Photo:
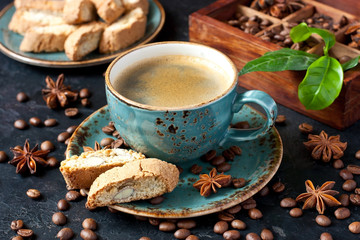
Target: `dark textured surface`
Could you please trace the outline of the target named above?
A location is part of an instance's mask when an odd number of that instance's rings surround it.
[[[103,77],[106,65],[96,67],[67,70],[49,69],[30,66],[14,61],[0,53],[0,150],[4,150],[11,158],[10,147],[23,144],[25,139],[29,139],[32,146],[45,140],[52,140],[56,146],[56,151],[50,155],[62,159],[65,148],[64,144],[57,143],[56,139],[57,135],[68,127],[79,123],[95,110],[105,105],[105,95]],[[271,193],[268,197],[256,197],[259,209],[263,212],[264,216],[262,220],[252,220],[248,218],[246,212],[242,210],[236,217],[247,223],[247,229],[241,232],[243,240],[248,232],[254,232],[260,234],[261,229],[265,227],[273,231],[276,239],[319,239],[321,233],[326,231],[331,233],[335,239],[360,239],[359,235],[350,234],[347,227],[352,221],[360,221],[359,207],[349,206],[352,213],[350,219],[336,220],[333,214],[334,208],[327,209],[325,214],[331,218],[333,224],[329,227],[320,227],[315,222],[316,210],[305,210],[303,216],[297,219],[291,218],[288,214],[288,210],[282,209],[278,204],[283,197],[295,197],[305,190],[304,181],[311,178],[316,186],[328,180],[336,181],[335,189],[344,192],[341,188],[343,181],[338,175],[339,170],[332,168],[330,164],[325,164],[312,160],[309,153],[302,144],[307,138],[298,131],[298,125],[303,122],[307,122],[313,125],[317,134],[323,129],[330,135],[341,134],[341,140],[348,142],[348,147],[342,160],[347,164],[360,164],[360,160],[354,159],[354,154],[360,147],[360,122],[341,132],[326,126],[279,105],[279,113],[287,116],[287,122],[285,126],[278,126],[284,145],[284,158],[278,174],[274,177],[273,182],[280,180],[285,183],[286,189],[282,194]],[[54,225],[51,221],[52,214],[57,211],[56,204],[58,200],[65,197],[66,190],[65,184],[58,169],[52,169],[33,176],[22,176],[15,174],[15,167],[5,163],[0,163],[0,239],[9,239],[16,234],[10,229],[10,222],[15,219],[22,219],[26,227],[33,229],[37,239],[53,239],[61,227]],[[75,239],[80,239],[81,223],[87,217],[94,218],[98,223],[99,227],[96,233],[103,239],[137,239],[144,235],[154,239],[174,239],[173,234],[161,232],[147,222],[138,221],[132,216],[120,213],[112,214],[105,208],[90,212],[84,208],[85,198],[78,202],[71,203],[71,208],[63,213],[69,218],[66,227],[72,228],[76,234]],[[73,89],[89,88],[93,95],[90,99],[92,103],[92,108],[80,107],[81,115],[75,119],[70,119],[64,116],[63,110],[54,111],[47,108],[41,97],[41,90],[45,85],[44,80],[47,74],[55,78],[62,72],[66,74],[66,83],[71,85]],[[161,0],[166,12],[166,24],[156,41],[177,40],[188,40],[187,19],[188,14],[207,5],[213,1],[171,1]],[[40,128],[32,127],[24,131],[14,129],[13,122],[17,119],[22,118],[26,120],[36,115],[43,120],[47,118],[56,118],[60,124],[52,128]],[[221,236],[214,234],[212,230],[217,218],[214,214],[209,217],[203,217],[197,218],[198,226],[191,232],[203,239],[221,239]],[[37,188],[42,192],[43,198],[39,200],[32,200],[25,195],[28,188]],[[16,102],[16,94],[20,91],[24,91],[30,96],[30,101],[23,103]],[[7,0],[0,0],[0,9],[11,1]],[[360,185],[360,176],[354,178]]]

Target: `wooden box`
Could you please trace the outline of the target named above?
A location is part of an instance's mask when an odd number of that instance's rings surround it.
[[[322,13],[332,17],[336,23],[342,16],[346,17],[350,23],[357,20],[356,16],[350,14],[315,1],[307,0],[302,0],[307,6],[281,19],[275,18],[253,9],[249,7],[251,2],[250,0],[220,0],[190,15],[189,20],[189,40],[211,46],[221,51],[230,57],[236,65],[239,71],[247,62],[259,57],[267,52],[281,49],[282,47],[274,43],[262,39],[261,36],[265,30],[281,25],[287,25],[291,22],[297,21],[310,16],[315,12]],[[298,86],[305,74],[305,71],[261,72],[255,72],[246,74],[239,77],[239,85],[248,89],[257,89],[265,91],[269,94],[279,103],[326,124],[338,129],[344,129],[360,119],[360,66],[347,71],[344,76],[344,84],[341,92],[339,96],[332,105],[325,109],[317,111],[308,110],[302,105],[298,99]],[[264,19],[270,20],[273,23],[265,29],[255,34],[246,33],[238,28],[229,25],[227,21],[233,17],[238,12],[249,17],[256,15]],[[360,50],[345,45],[347,39],[344,35],[348,25],[347,25],[334,32],[338,42],[331,50],[331,55],[335,57],[340,57],[346,55],[353,57],[360,55]],[[314,36],[315,44],[306,51],[313,53],[322,54],[322,40]]]

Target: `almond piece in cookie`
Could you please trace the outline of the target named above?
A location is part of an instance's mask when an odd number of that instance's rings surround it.
[[[153,158],[148,158],[127,163],[122,167],[116,167],[100,175],[91,186],[86,205],[88,208],[92,208],[111,205],[118,203],[122,203],[153,198],[162,194],[173,191],[177,184],[179,179],[179,172],[176,166],[170,163]]]
[[[94,22],[82,25],[67,38],[65,42],[65,52],[68,58],[74,61],[80,60],[86,55],[98,48],[101,36],[105,28],[105,24],[101,22]]]
[[[70,158],[65,160],[61,162],[60,170],[65,180],[68,189],[76,189],[89,188],[95,179],[101,174],[112,168],[117,167],[122,167],[125,163],[145,158],[145,156],[141,153],[136,152],[132,150],[120,149],[103,149],[98,151],[88,152],[84,152],[79,156],[75,155]]]

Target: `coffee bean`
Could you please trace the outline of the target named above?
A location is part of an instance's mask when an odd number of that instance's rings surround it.
[[[149,218],[148,220],[150,224],[154,226],[158,226],[160,224],[160,220],[156,218]]]
[[[350,171],[346,169],[342,169],[339,173],[340,177],[344,180],[348,180],[353,179],[353,175]]]
[[[220,172],[226,172],[230,170],[231,169],[231,165],[229,163],[225,162],[221,164],[216,167],[217,171]]]
[[[211,164],[215,166],[217,166],[225,162],[227,160],[222,156],[216,156],[211,159]]]
[[[162,196],[158,196],[156,197],[155,197],[149,200],[149,202],[153,205],[157,205],[163,202],[165,198]]]
[[[249,209],[248,214],[250,218],[255,220],[258,219],[262,218],[263,216],[262,212],[259,209],[255,208],[251,208],[253,209]]]
[[[356,222],[352,222],[348,227],[348,228],[350,231],[351,232],[355,234],[359,234],[360,232],[360,222],[358,221],[354,221]]]
[[[338,197],[340,198],[338,199],[341,204],[341,206],[345,206],[343,207],[349,206],[350,202],[349,195],[347,194],[342,194]]]
[[[358,194],[350,194],[350,195],[349,199],[352,204],[356,206],[360,206],[360,195]]]
[[[351,173],[356,175],[360,175],[360,166],[358,165],[348,165],[347,168],[347,170],[351,172]]]
[[[197,175],[197,174],[201,173],[202,169],[203,169],[202,166],[201,166],[197,164],[193,164],[190,168],[190,172]]]
[[[284,115],[278,115],[275,121],[275,123],[281,125],[285,124],[286,120],[286,116]],[[275,39],[276,34],[274,37]]]
[[[19,119],[20,120],[16,120],[14,123],[14,127],[20,130],[23,130],[29,127],[29,126],[25,120]]]
[[[261,232],[260,236],[262,240],[273,240],[274,238],[273,233],[268,229],[264,228]]]
[[[331,221],[327,216],[323,215],[318,215],[315,220],[317,224],[321,226],[326,227],[331,225]]]
[[[61,212],[57,212],[53,214],[52,218],[52,222],[57,225],[60,226],[65,225],[67,221],[67,217]]]
[[[270,190],[268,186],[266,186],[259,191],[259,195],[263,197],[268,195],[270,192]]]
[[[333,162],[333,166],[335,169],[339,169],[344,168],[344,164],[342,160],[340,159],[338,159]]]
[[[223,234],[223,238],[227,240],[235,240],[240,239],[241,235],[239,231],[235,230],[227,230],[229,231],[225,231]]]
[[[119,132],[116,130],[112,133],[112,136],[116,138],[120,138],[121,137]]]
[[[69,138],[70,138],[71,135],[67,132],[64,132],[60,133],[57,137],[57,141],[60,142],[64,142]]]
[[[62,229],[57,233],[56,238],[59,238],[61,240],[67,240],[71,239],[74,235],[74,234],[71,228],[64,228]]]
[[[80,195],[84,197],[88,196],[87,195],[88,190],[84,189],[80,189]]]
[[[196,221],[191,219],[181,219],[183,220],[179,220],[177,223],[177,226],[178,228],[191,229],[196,227]]]
[[[36,199],[40,198],[41,194],[39,190],[35,189],[28,189],[26,193],[28,197],[32,199]]]
[[[43,126],[41,125],[43,124],[40,118],[36,117],[31,117],[29,120],[29,122],[32,126],[37,127]]]
[[[281,207],[286,208],[292,208],[296,206],[297,204],[297,202],[292,198],[285,198],[281,200],[280,205]]]
[[[359,160],[360,160],[360,150],[358,150],[355,154],[355,158]]]
[[[167,221],[163,221],[165,222],[161,222],[159,225],[159,229],[160,231],[169,232],[173,231],[177,228],[176,227],[175,223],[174,223]]]
[[[89,98],[91,95],[90,91],[88,90],[90,89],[84,88],[80,90],[79,93],[79,97],[82,98]]]
[[[272,188],[274,192],[279,193],[284,191],[285,190],[285,186],[284,184],[280,182],[275,182],[277,183],[273,184]]]
[[[260,236],[258,234],[254,233],[248,233],[246,236],[246,240],[261,240]]]
[[[240,121],[242,122],[238,122],[234,124],[231,126],[232,128],[243,129],[249,129],[250,127],[249,122],[247,121]]]
[[[10,239],[12,240],[23,240],[23,237],[19,236],[14,236],[14,237]]]
[[[338,219],[345,219],[349,217],[350,217],[351,213],[349,209],[344,207],[341,207],[337,209],[334,213],[335,217]]]
[[[245,201],[241,203],[242,208],[246,210],[248,210],[256,207],[257,206],[256,201],[252,198],[250,198]]]
[[[303,213],[302,209],[298,208],[292,208],[289,213],[291,217],[297,218],[303,215]]]
[[[65,199],[60,199],[62,200],[59,200],[57,204],[57,208],[61,211],[65,211],[69,209],[70,205]]]
[[[0,163],[3,162],[7,161],[8,159],[8,157],[5,151],[0,151]]]
[[[246,223],[241,220],[236,219],[231,222],[231,227],[237,229],[242,230],[246,229]]]
[[[199,238],[197,236],[193,235],[189,235],[185,240],[199,240]]]
[[[83,229],[82,231],[81,229],[80,235],[82,239],[87,240],[96,240],[97,238],[97,237],[96,233],[89,229]]]
[[[321,240],[333,240],[332,235],[329,233],[325,232],[321,234],[320,239]]]
[[[79,113],[79,112],[78,108],[66,108],[64,112],[65,116],[72,118],[72,117],[76,117]]]
[[[75,191],[68,191],[65,196],[65,199],[68,201],[74,201],[78,200],[81,196],[81,194],[79,192]]]
[[[23,92],[19,92],[16,96],[16,100],[19,102],[25,102],[29,100],[29,98],[27,94]]]
[[[51,119],[47,119],[44,121],[44,125],[47,127],[52,127],[57,125],[57,120],[52,118]]]
[[[350,180],[346,180],[343,184],[342,186],[343,190],[348,191],[352,191],[356,188],[357,184],[355,180],[351,179]]]
[[[57,167],[59,165],[59,161],[54,157],[48,157],[47,159],[47,163],[49,167]]]
[[[139,238],[139,240],[152,240],[148,237],[142,236],[144,237]]]
[[[81,99],[81,105],[85,107],[90,107],[91,106],[91,102],[88,98],[85,98]]]
[[[354,190],[355,194],[360,194],[360,188],[357,188]]]
[[[10,226],[12,230],[16,231],[22,228],[23,228],[24,225],[22,220],[15,220],[13,221],[12,221]]]
[[[179,229],[176,232],[175,230],[174,237],[177,239],[184,239],[188,237],[190,234],[191,236],[191,232],[187,229],[181,229],[183,228]]]
[[[102,129],[102,130],[105,134],[110,135],[115,131],[115,127],[113,126],[104,126]]]
[[[236,188],[241,188],[245,186],[246,184],[246,180],[243,178],[234,178],[236,179],[232,179],[232,183],[235,189]]]
[[[236,205],[235,206],[228,209],[226,211],[231,214],[235,214],[241,211],[242,208],[240,204]]]
[[[112,145],[110,144],[115,140],[112,138],[103,138],[100,143],[100,145],[103,147]]]
[[[43,142],[42,142],[40,146],[40,149],[44,151],[48,151],[47,150],[51,152],[54,151],[55,147],[53,143],[51,141],[47,140]]]
[[[229,226],[227,222],[225,221],[221,221],[217,222],[214,226],[213,231],[218,234],[222,234],[226,231],[227,231]]]
[[[110,145],[111,149],[120,148],[124,145],[124,140],[122,139],[117,139],[113,141]]]
[[[22,237],[29,238],[33,235],[33,231],[30,229],[19,229],[18,231],[17,229],[17,234],[21,236]]]
[[[225,159],[230,161],[234,160],[235,156],[234,152],[233,152],[229,149],[227,149],[223,151],[222,154],[225,158]]]
[[[242,151],[240,147],[238,146],[232,146],[228,149],[231,151],[236,155],[241,155],[242,153]]]
[[[231,214],[227,212],[221,211],[223,212],[219,212],[218,214],[218,218],[221,222],[222,221],[230,222],[235,219],[234,215]]]

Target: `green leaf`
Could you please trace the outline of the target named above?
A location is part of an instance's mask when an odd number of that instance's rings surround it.
[[[349,70],[350,69],[358,65],[360,57],[360,56],[358,56],[342,64],[343,71]]]
[[[308,27],[306,23],[303,22],[298,25],[294,27],[290,30],[290,36],[293,42],[296,43],[300,42],[305,41],[314,33],[320,35],[323,39],[325,43],[324,51],[324,55],[328,55],[328,51],[335,43],[335,38],[334,34],[326,30],[317,28]]]
[[[288,70],[306,70],[315,60],[319,58],[319,56],[305,52],[285,48],[280,50],[266,53],[262,56],[258,58],[247,63],[244,67],[239,73],[239,76],[250,72],[259,71],[263,71],[268,72]]]
[[[334,34],[326,30],[317,28],[311,28],[310,26],[309,30],[312,34],[313,33],[317,34],[321,36],[325,43],[324,51],[324,55],[326,55],[328,54],[328,50],[335,44],[335,38]]]
[[[305,77],[299,86],[298,91],[298,95],[301,102],[307,109],[316,110],[324,109],[333,103],[340,93],[343,83],[343,70],[341,64],[334,58],[327,56],[322,56],[310,65],[308,69]]]
[[[290,36],[293,42],[296,43],[305,41],[310,37],[312,33],[310,32],[309,28],[306,23],[303,22],[298,25],[294,27],[290,30]]]

